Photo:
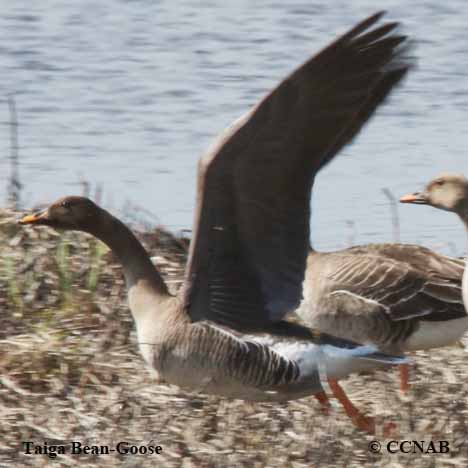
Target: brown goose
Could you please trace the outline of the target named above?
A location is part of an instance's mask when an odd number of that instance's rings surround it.
[[[405,203],[424,205],[429,205],[436,208],[456,213],[462,221],[468,234],[468,180],[461,174],[442,173],[428,183],[423,191],[406,195],[400,198],[400,202]],[[447,322],[447,334],[456,335],[460,328],[466,329],[466,319],[463,324],[458,321]],[[468,275],[465,270],[463,276],[462,290],[465,307],[468,308]]]
[[[450,345],[459,340],[468,328],[468,318],[463,304],[461,291],[464,261],[448,257],[417,245],[388,243],[358,246],[335,252],[309,252],[304,287],[304,299],[297,313],[307,324],[334,335],[363,343],[373,344],[382,350],[392,353],[401,353]],[[404,393],[408,387],[408,365],[403,363],[400,367],[400,388]]]
[[[406,39],[392,33],[397,24],[389,23],[372,28],[382,16],[378,13],[359,24],[289,76],[251,111],[231,126],[200,161],[194,230],[184,288],[179,296],[172,297],[141,244],[124,224],[88,199],[77,197],[61,199],[42,212],[22,218],[22,224],[41,224],[58,228],[85,231],[99,238],[112,249],[123,266],[130,306],[136,325],[140,350],[148,364],[156,369],[165,381],[192,390],[252,400],[285,400],[323,392],[320,375],[326,375],[333,391],[358,426],[373,432],[373,419],[363,417],[342,393],[336,381],[352,372],[387,363],[402,362],[398,358],[380,353],[373,347],[354,344],[284,320],[287,313],[296,309],[300,302],[309,240],[309,207],[311,186],[315,173],[338,152],[364,124],[378,105],[407,72],[408,66],[399,47]]]

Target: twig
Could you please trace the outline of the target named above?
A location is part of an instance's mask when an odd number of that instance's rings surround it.
[[[0,384],[20,395],[29,397],[30,396],[40,396],[44,394],[38,393],[34,393],[29,391],[22,388],[11,379],[9,377],[5,376],[1,376],[0,379]]]
[[[103,192],[103,188],[101,183],[96,184],[95,193],[94,199],[97,204],[100,205],[102,204]]]
[[[18,129],[18,124],[16,107],[14,97],[10,94],[8,97],[8,103],[10,115],[10,153],[11,171],[8,188],[8,203],[11,208],[15,210],[19,210],[20,200],[20,193],[22,186],[19,179],[19,164]]]
[[[89,197],[90,195],[90,185],[89,181],[88,181],[82,177],[81,176],[79,184],[81,185],[82,189],[82,196],[85,197]]]
[[[397,199],[393,194],[388,188],[382,188],[382,191],[389,201],[390,205],[392,221],[393,233],[394,242],[400,242],[400,225],[398,207]]]

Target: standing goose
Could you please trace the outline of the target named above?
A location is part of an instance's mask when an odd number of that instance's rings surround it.
[[[232,125],[200,161],[194,231],[183,288],[177,297],[171,296],[163,280],[140,243],[124,224],[88,199],[76,197],[61,199],[42,212],[24,217],[20,222],[86,232],[96,236],[109,246],[122,264],[128,290],[129,305],[136,324],[139,347],[144,359],[169,383],[192,390],[250,400],[286,400],[321,393],[324,368],[330,387],[358,427],[373,432],[374,421],[360,414],[342,392],[336,381],[352,372],[375,367],[384,363],[400,363],[401,359],[378,352],[374,347],[358,345],[283,319],[300,304],[309,240],[310,192],[315,174],[351,137],[368,119],[376,108],[406,73],[409,67],[400,46],[407,38],[391,33],[398,24],[388,23],[372,28],[381,17],[381,12],[363,21],[303,65],[281,83],[247,114]]]
[[[307,325],[343,338],[373,345],[386,352],[401,353],[450,345],[459,340],[468,328],[467,315],[463,304],[461,291],[464,261],[442,255],[417,245],[388,243],[358,246],[334,252],[310,252],[307,261],[307,267],[304,285],[304,299],[297,313]],[[400,389],[405,393],[408,388],[408,364],[400,364]]]
[[[426,186],[422,192],[417,192],[400,197],[400,203],[427,205],[440,209],[456,213],[460,218],[464,225],[468,234],[468,180],[461,174],[442,173],[430,181]],[[467,327],[465,318],[464,322],[458,321],[447,321],[447,333],[452,335],[457,336],[462,327],[465,331]],[[463,276],[463,282],[462,286],[463,300],[466,309],[468,309],[468,275],[465,269]],[[465,262],[461,261],[464,267]]]

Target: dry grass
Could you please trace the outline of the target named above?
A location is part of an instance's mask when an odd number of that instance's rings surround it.
[[[396,371],[351,377],[344,384],[354,402],[369,413],[399,423],[399,440],[449,440],[450,454],[371,454],[367,448],[374,438],[386,443],[382,437],[371,437],[356,430],[337,405],[328,416],[323,415],[315,399],[309,398],[284,404],[257,404],[182,393],[176,388],[156,384],[137,352],[133,323],[126,305],[124,287],[120,269],[113,261],[111,253],[89,236],[73,233],[59,235],[48,229],[20,229],[14,224],[15,213],[0,212],[0,306],[1,316],[0,343],[0,467],[49,466],[54,461],[46,456],[24,454],[22,441],[33,441],[38,444],[67,444],[72,440],[98,445],[115,445],[120,441],[163,446],[162,455],[107,455],[95,456],[59,455],[53,466],[89,466],[110,467],[119,464],[129,467],[163,466],[168,467],[344,467],[407,466],[414,467],[467,466],[468,449],[464,444],[467,432],[468,368],[464,349],[450,348],[415,355],[412,376],[413,386],[407,397],[400,396]],[[151,253],[158,254],[157,261],[174,292],[179,285],[185,259],[184,242],[159,229],[140,236]]]

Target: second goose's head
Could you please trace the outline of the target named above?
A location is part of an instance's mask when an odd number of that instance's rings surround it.
[[[419,204],[426,204],[444,210],[454,212],[460,214],[464,214],[468,212],[468,180],[461,174],[457,174],[443,173],[429,182],[425,187],[423,191],[406,195],[400,198],[400,202],[404,203]]]
[[[19,223],[25,225],[46,225],[58,229],[68,230],[91,231],[97,224],[101,210],[95,203],[86,197],[74,196],[69,196],[57,200],[44,210],[22,218]]]

